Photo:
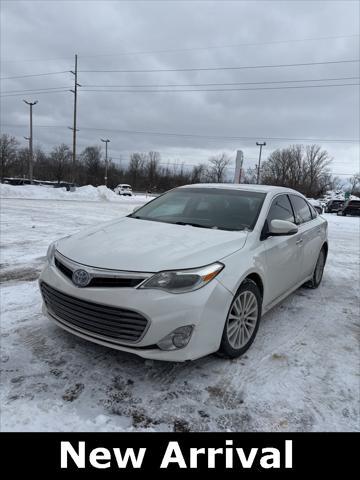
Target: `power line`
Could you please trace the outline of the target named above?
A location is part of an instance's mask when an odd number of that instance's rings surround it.
[[[358,143],[360,140],[359,138],[349,139],[338,139],[320,138],[314,137],[310,138],[278,137],[273,137],[260,135],[254,136],[230,136],[208,135],[187,133],[171,132],[163,132],[119,129],[103,128],[81,126],[81,131],[111,132],[135,135],[165,136],[185,138],[184,137],[214,140],[239,140],[256,141],[260,137],[264,140],[269,141],[273,140],[274,141],[285,142],[294,141],[334,143]],[[62,125],[36,125],[36,128],[51,128],[64,129],[68,126]],[[2,127],[13,128],[23,128],[27,125],[22,125],[2,124]]]
[[[42,88],[40,87],[36,89],[21,89],[11,90],[3,92],[3,94],[14,93],[36,92],[41,91],[56,90],[63,89],[67,89],[71,87],[65,86],[57,87],[46,87]]]
[[[214,67],[193,67],[187,68],[165,69],[151,69],[125,70],[82,70],[78,72],[85,73],[145,73],[168,72],[177,72],[200,71],[234,70],[251,69],[276,68],[293,67],[305,66],[320,65],[336,64],[353,63],[358,63],[360,60],[356,59],[349,60],[339,60],[335,61],[315,62],[296,63],[288,64],[259,65],[245,66],[236,66]]]
[[[69,69],[68,71],[49,72],[35,74],[31,74],[19,75],[7,77],[1,77],[0,80],[6,80],[22,78],[37,77],[43,76],[56,75],[60,74],[69,73]]]
[[[142,55],[164,53],[171,53],[186,52],[206,50],[217,49],[234,48],[252,46],[275,45],[275,44],[294,43],[322,40],[328,40],[344,38],[354,38],[359,37],[359,34],[349,34],[345,35],[325,36],[315,37],[311,37],[299,39],[277,40],[273,41],[253,42],[249,42],[236,44],[220,45],[207,46],[183,48],[166,49],[139,51],[104,54],[81,55],[82,58],[111,57],[120,56]],[[34,59],[14,59],[8,60],[6,59],[0,60],[1,63],[14,63],[39,62],[65,60],[73,57],[71,55],[66,57],[61,57],[41,59],[40,58]]]
[[[69,92],[69,89],[65,89],[67,90],[56,90],[48,91],[50,90],[45,91],[41,90],[34,90],[30,92],[33,93],[37,95],[45,94],[49,94],[60,93]],[[6,94],[0,95],[0,98],[7,97],[19,96],[23,96],[24,92],[18,92],[20,93],[16,93]]]
[[[291,86],[265,87],[234,88],[220,88],[204,89],[200,88],[192,89],[135,89],[128,90],[122,89],[98,89],[82,88],[81,92],[116,93],[120,93],[124,94],[133,93],[173,93],[196,92],[224,92],[247,91],[255,91],[276,90],[293,89],[316,88],[337,87],[356,86],[360,85],[360,83],[345,83],[343,84],[303,85]],[[36,91],[35,89],[32,93],[40,94],[49,93],[60,93],[70,91],[68,90]],[[19,96],[23,95],[24,91],[23,92],[15,93],[0,95],[0,98],[4,97]]]
[[[177,87],[191,87],[214,86],[224,86],[247,85],[279,84],[286,83],[293,83],[316,82],[330,81],[351,80],[355,80],[360,78],[360,77],[352,77],[326,77],[326,78],[294,80],[295,79],[287,80],[270,81],[254,82],[240,82],[218,83],[205,83],[171,84],[119,84],[114,84],[116,85],[108,84],[109,85],[85,84],[82,86],[85,88],[118,88],[154,88]]]
[[[184,48],[166,49],[146,51],[125,52],[113,54],[104,54],[86,55],[82,55],[83,58],[110,57],[119,56],[138,55],[142,55],[162,53],[172,53],[185,52],[207,50],[215,49],[234,48],[252,46],[275,45],[275,44],[292,43],[321,40],[326,40],[344,38],[351,38],[358,37],[360,34],[350,34],[352,35],[329,36],[298,39],[282,40],[266,42],[257,42],[214,46],[196,47]]]
[[[141,90],[137,89],[129,90],[119,89],[115,90],[111,89],[89,89],[84,88],[81,92],[92,92],[115,93],[164,93],[168,92],[172,93],[181,92],[220,92],[243,91],[275,90],[294,89],[315,88],[336,87],[355,86],[360,85],[360,83],[347,83],[343,84],[335,84],[313,85],[292,86],[270,87],[261,87],[239,88],[229,88],[223,89],[219,88],[213,89],[161,89]]]
[[[116,85],[94,85],[90,84],[81,86],[85,89],[98,88],[104,89],[107,88],[152,88],[187,87],[216,86],[254,85],[279,84],[314,82],[349,80],[360,79],[360,77],[336,77],[334,78],[308,79],[300,80],[262,81],[264,82],[240,82],[218,83],[206,83],[184,84],[152,84],[134,85],[130,84]],[[14,90],[4,91],[1,96],[6,96],[12,94],[37,93],[47,91],[63,91],[72,87],[62,86],[60,87],[50,87],[34,89],[26,89],[22,90],[18,89]],[[90,91],[104,91],[102,90],[87,90]],[[115,92],[118,90],[110,90]],[[174,90],[177,91],[184,91],[182,90]],[[201,90],[193,90],[196,91],[203,91]]]

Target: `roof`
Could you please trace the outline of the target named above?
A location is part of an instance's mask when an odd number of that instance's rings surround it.
[[[294,193],[300,193],[295,190],[289,188],[278,186],[263,185],[251,184],[243,184],[221,183],[202,183],[200,184],[195,184],[185,185],[179,188],[190,188],[194,187],[199,188],[211,188],[228,189],[237,190],[258,192],[265,193],[279,193],[283,192]]]

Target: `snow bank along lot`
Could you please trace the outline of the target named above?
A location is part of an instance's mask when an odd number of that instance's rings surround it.
[[[113,202],[97,201],[88,202],[59,199],[46,200],[18,198],[3,198],[1,208],[1,315],[1,376],[1,430],[122,431],[140,430],[177,431],[254,431],[261,430],[286,431],[359,430],[358,406],[359,402],[359,218],[326,215],[329,225],[330,251],[322,285],[318,290],[301,289],[263,317],[257,338],[245,356],[233,361],[226,361],[213,355],[191,363],[177,364],[147,361],[134,356],[86,342],[60,329],[42,315],[37,279],[49,242],[88,226],[129,213],[142,200],[136,197],[131,200],[120,198]],[[74,199],[72,191],[65,196]]]

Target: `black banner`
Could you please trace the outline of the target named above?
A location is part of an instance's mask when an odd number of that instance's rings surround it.
[[[337,470],[350,470],[357,465],[359,435],[352,433],[168,433],[2,433],[2,466],[10,465],[13,473],[23,473],[30,474],[34,472],[66,474],[70,472],[100,473],[107,472],[127,473],[148,472],[159,475],[177,471],[185,473],[207,471],[214,471],[234,475],[249,473],[261,473],[265,475],[271,473],[333,473]]]

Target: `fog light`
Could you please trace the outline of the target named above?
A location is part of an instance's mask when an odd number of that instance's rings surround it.
[[[187,326],[179,327],[168,335],[158,342],[158,347],[162,350],[172,350],[184,348],[188,344],[190,340],[194,325],[189,325]]]

